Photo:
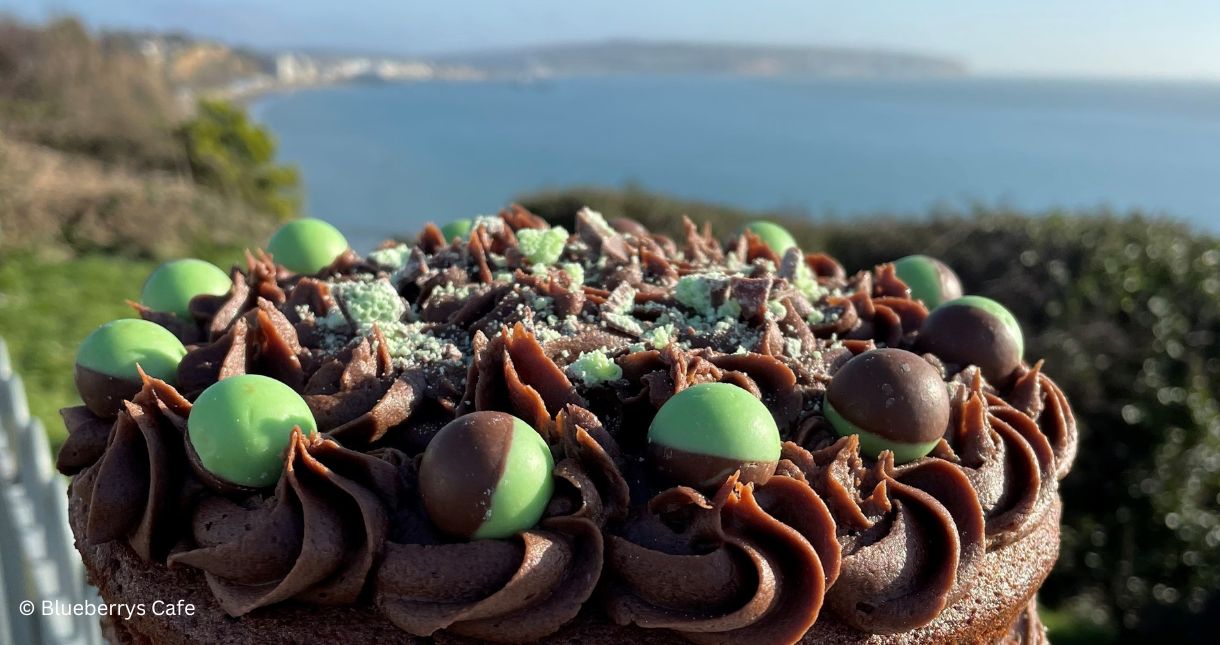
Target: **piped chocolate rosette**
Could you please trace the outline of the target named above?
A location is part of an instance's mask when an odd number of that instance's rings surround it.
[[[874,635],[897,634],[928,625],[975,586],[985,555],[1027,535],[1057,502],[1057,481],[1068,472],[1077,441],[1071,409],[1040,363],[1028,367],[1019,325],[1000,303],[963,293],[951,268],[917,255],[850,275],[829,255],[802,252],[782,226],[758,221],[723,242],[688,220],[677,240],[583,209],[571,234],[514,205],[499,214],[425,228],[412,243],[389,243],[359,258],[333,228],[313,220],[292,223],[230,274],[198,261],[171,263],[149,277],[134,320],[110,322],[87,340],[77,359],[77,384],[87,405],[62,411],[70,434],[58,458],[61,472],[76,476],[71,491],[86,545],[126,542],[141,560],[201,572],[218,605],[231,617],[254,620],[265,607],[290,603],[368,607],[408,634],[529,643],[589,617],[699,642],[798,643],[819,622]]]

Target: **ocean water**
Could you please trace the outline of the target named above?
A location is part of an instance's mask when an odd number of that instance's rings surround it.
[[[628,182],[678,195],[748,207],[797,209],[814,217],[849,217],[881,211],[915,217],[935,206],[963,207],[974,202],[1031,209],[1104,206],[1119,209],[1138,208],[1191,221],[1203,230],[1220,231],[1220,84],[972,79],[948,80],[830,80],[697,77],[616,77],[555,80],[528,84],[503,82],[344,86],[268,96],[254,104],[254,114],[279,137],[282,157],[301,166],[307,190],[307,212],[336,223],[362,251],[390,234],[416,231],[423,223],[492,212],[527,190],[576,184],[621,185]]]

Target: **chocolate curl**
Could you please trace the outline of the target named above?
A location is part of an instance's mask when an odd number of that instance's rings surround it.
[[[760,259],[766,260],[778,266],[781,261],[780,257],[765,241],[750,229],[743,229],[740,237],[739,248],[744,251],[744,257],[747,263]]]
[[[804,256],[805,263],[819,280],[819,284],[823,279],[836,280],[841,280],[846,277],[846,273],[843,267],[832,257],[824,253],[811,253]]]
[[[210,497],[196,510],[192,528],[199,548],[174,554],[169,560],[170,566],[186,566],[203,570],[211,590],[226,613],[237,618],[257,608],[292,599],[308,603],[341,605],[355,603],[383,549],[388,528],[386,505],[395,502],[399,485],[397,469],[390,463],[369,455],[347,450],[334,441],[315,434],[307,438],[295,427],[285,460],[285,469],[273,497],[260,507],[248,508],[221,497]]]
[[[469,238],[467,245],[467,252],[468,256],[474,259],[478,273],[478,281],[484,283],[492,283],[492,274],[487,259],[487,252],[485,247],[484,240],[487,236],[484,226],[480,225],[473,230]]]
[[[1077,451],[1077,428],[1074,414],[1066,396],[1057,384],[1042,371],[1043,362],[1039,361],[1027,371],[1022,367],[1011,389],[1004,397],[1010,404],[1035,421],[1039,430],[1047,439],[1053,451],[1055,467],[1054,479],[1061,479],[1069,472]]]
[[[595,222],[591,211],[587,208],[583,208],[575,215],[575,231],[577,236],[588,245],[592,252],[606,258],[609,263],[614,264],[625,263],[629,261],[627,246],[621,234],[599,222]]]
[[[139,317],[147,321],[160,325],[169,331],[185,345],[190,345],[198,343],[206,339],[206,334],[197,322],[184,320],[173,313],[155,311],[136,301],[126,300],[126,304],[134,309]]]
[[[429,221],[418,235],[417,243],[424,252],[430,255],[435,254],[449,245],[442,231],[434,224]]]
[[[817,338],[829,338],[833,336],[843,337],[856,326],[859,321],[859,316],[853,303],[848,297],[831,295],[824,298],[825,305],[821,310],[827,314],[827,319],[820,323],[812,326],[810,330]]]
[[[224,303],[216,309],[207,328],[211,338],[216,339],[225,333],[233,323],[246,313],[258,306],[259,299],[264,299],[275,305],[282,305],[288,298],[279,283],[279,269],[265,251],[259,250],[254,254],[246,249],[245,255],[248,269],[245,275],[235,269],[231,273],[233,285]]]
[[[572,463],[578,468],[579,473],[560,475],[570,481],[581,494],[583,504],[587,509],[595,498],[597,508],[577,511],[569,514],[586,516],[600,527],[604,527],[607,521],[620,521],[626,518],[630,504],[630,491],[617,463],[620,454],[617,444],[594,414],[586,409],[568,403],[556,418],[556,431],[564,454],[567,458],[564,463]],[[557,465],[556,474],[570,472],[571,467],[561,468]]]
[[[211,343],[193,348],[178,364],[178,384],[189,397],[195,397],[213,383],[228,377],[243,374],[260,374],[274,378],[299,391],[303,388],[305,378],[301,358],[309,353],[300,345],[295,328],[270,301],[260,298],[254,307],[230,326],[224,334]]]
[[[1014,415],[1001,411],[999,415],[989,412],[982,392],[976,390],[954,403],[954,414],[947,440],[978,496],[986,517],[986,533],[989,548],[995,548],[1014,541],[1031,531],[1036,520],[1048,506],[1051,499],[1049,485],[1043,486],[1043,468],[1049,471],[1050,462],[1040,465],[1037,453],[1028,440],[1005,419],[1014,420],[1022,415],[1013,409]]]
[[[547,229],[550,225],[545,219],[531,212],[521,205],[514,203],[499,212],[499,217],[504,220],[513,231],[520,230],[524,228],[541,229]]]
[[[411,370],[396,378],[386,342],[378,327],[374,325],[372,342],[366,337],[353,349],[346,365],[337,360],[323,365],[311,378],[304,397],[321,431],[348,445],[357,446],[370,444],[383,438],[389,431],[405,422],[417,410],[424,387],[422,374]]]
[[[719,244],[712,236],[709,224],[705,224],[703,230],[699,230],[689,217],[683,215],[684,238],[685,242],[684,250],[686,257],[696,264],[703,264],[723,260],[723,252]]]
[[[910,288],[898,277],[893,263],[885,263],[875,267],[873,273],[873,287],[871,295],[876,298],[885,297],[892,297],[900,299],[910,299]]]

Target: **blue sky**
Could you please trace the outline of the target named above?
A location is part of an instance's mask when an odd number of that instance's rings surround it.
[[[277,49],[305,46],[415,54],[562,41],[592,40],[621,37],[877,47],[945,54],[962,59],[979,73],[1012,75],[1173,77],[1220,79],[1220,0],[1075,0],[933,0],[860,3],[795,0],[745,2],[741,0],[621,0],[595,3],[576,0],[439,0],[427,3],[387,0],[0,0],[0,8],[33,19],[66,12],[81,15],[92,26],[183,30],[231,42]]]

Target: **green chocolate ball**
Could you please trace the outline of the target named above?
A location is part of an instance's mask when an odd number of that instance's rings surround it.
[[[536,525],[541,518],[552,495],[554,462],[549,446],[537,431],[523,420],[502,412],[482,411],[460,416],[438,431],[426,448],[419,470],[419,486],[425,508],[433,523],[444,532],[463,539],[496,539],[507,538]]]
[[[162,326],[142,319],[120,319],[103,324],[87,336],[76,353],[74,381],[78,391],[86,406],[97,415],[104,417],[114,416],[120,410],[123,400],[130,399],[142,386],[137,365],[148,375],[172,384],[176,382],[177,366],[187,352],[180,340]]]
[[[799,246],[791,233],[781,226],[772,222],[764,220],[757,220],[748,224],[744,227],[759,237],[776,255],[782,256],[789,248]]]
[[[894,453],[895,462],[904,463],[925,455],[933,449],[948,427],[950,415],[950,403],[946,386],[938,371],[919,355],[900,349],[885,348],[868,351],[852,358],[835,373],[825,395],[823,413],[840,436],[859,435],[860,453],[875,457],[888,450]]]
[[[307,274],[314,274],[329,265],[349,248],[347,240],[339,230],[323,220],[307,218],[290,221],[281,226],[270,239],[267,249],[277,263],[296,273]]]
[[[652,422],[648,432],[649,452],[654,466],[677,483],[705,489],[717,488],[729,476],[740,470],[742,482],[765,483],[774,473],[781,451],[781,440],[776,422],[766,406],[745,389],[726,383],[703,383],[684,389],[664,403]]]
[[[910,255],[893,262],[895,273],[910,289],[912,298],[922,300],[930,310],[945,302],[962,296],[962,285],[956,273],[941,261],[925,255]]]
[[[229,275],[211,263],[197,259],[181,259],[164,263],[152,272],[144,283],[140,299],[141,304],[155,311],[170,312],[184,319],[190,319],[189,302],[197,295],[212,295],[219,296],[228,293],[232,285]]]
[[[317,431],[315,420],[305,400],[286,384],[266,376],[246,374],[223,379],[205,389],[195,402],[188,418],[188,438],[201,466],[222,481],[243,487],[260,488],[275,484],[281,475],[293,428],[298,425],[307,437]]]
[[[441,231],[447,241],[452,242],[460,238],[468,236],[472,228],[473,224],[471,219],[464,218],[451,221],[442,227]]]
[[[1013,314],[997,301],[980,296],[965,296],[945,303],[934,309],[922,325],[915,345],[916,351],[930,353],[947,363],[978,366],[987,380],[996,385],[1003,385],[1021,363],[1024,351],[1023,334]]]

